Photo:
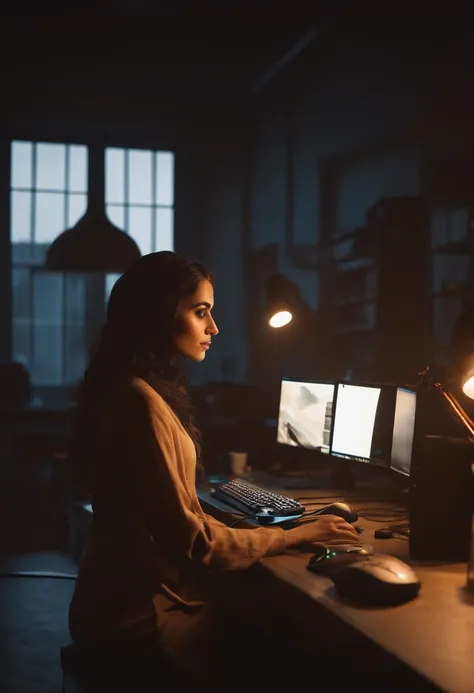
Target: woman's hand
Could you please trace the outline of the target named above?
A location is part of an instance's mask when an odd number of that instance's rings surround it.
[[[355,543],[360,542],[359,536],[356,529],[350,524],[338,516],[330,515],[323,515],[312,521],[298,526],[287,531],[287,544],[288,548],[315,543]]]

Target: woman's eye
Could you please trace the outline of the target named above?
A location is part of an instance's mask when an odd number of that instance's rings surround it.
[[[196,315],[201,318],[204,318],[206,314],[207,311],[205,309],[201,309],[196,312]]]

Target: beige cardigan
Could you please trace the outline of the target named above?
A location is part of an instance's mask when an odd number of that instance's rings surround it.
[[[284,552],[286,547],[285,530],[265,527],[250,529],[230,528],[207,514],[201,508],[195,488],[196,456],[193,442],[174,413],[162,398],[141,378],[117,382],[96,424],[91,453],[97,476],[92,506],[94,513],[90,534],[80,567],[70,611],[70,629],[75,640],[92,644],[113,638],[121,629],[154,615],[159,632],[167,627],[174,614],[185,613],[192,616],[211,600],[217,575],[223,571],[236,571],[248,568],[262,557]]]

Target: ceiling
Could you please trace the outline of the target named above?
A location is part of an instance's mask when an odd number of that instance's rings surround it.
[[[22,8],[13,3],[8,14],[9,0],[3,4],[4,13],[0,21],[0,67],[4,102],[10,106],[10,121],[19,112],[28,114],[33,106],[48,111],[66,107],[70,109],[98,109],[125,114],[124,118],[147,115],[151,120],[164,112],[172,119],[176,113],[181,117],[190,111],[197,115],[232,109],[247,96],[255,79],[278,62],[311,26],[300,22],[271,22],[249,23],[236,16],[198,15],[185,12],[185,2],[152,2],[148,0],[103,0],[100,11],[89,10],[71,1],[66,8],[57,4],[54,13],[43,2],[41,14],[17,14]]]
[[[182,11],[190,2],[153,2],[149,0],[103,0],[100,11],[88,10],[71,1],[65,9],[55,9],[54,20],[43,2],[41,14],[3,14],[0,31],[2,38],[2,52],[17,64],[24,65],[40,62],[70,59],[82,62],[86,66],[97,62],[110,65],[145,65],[159,70],[163,65],[181,75],[187,74],[195,78],[204,71],[219,77],[230,76],[235,79],[250,80],[279,60],[310,27],[308,23],[285,21],[247,22],[238,15],[196,14]],[[8,9],[8,1],[2,5]],[[63,62],[62,69],[68,67]]]

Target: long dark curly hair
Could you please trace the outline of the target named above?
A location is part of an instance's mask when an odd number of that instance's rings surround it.
[[[96,413],[107,390],[122,376],[137,376],[144,380],[162,396],[178,417],[194,442],[199,465],[200,451],[199,432],[195,424],[188,390],[183,377],[176,364],[174,338],[179,331],[178,305],[181,299],[193,295],[202,279],[214,283],[212,274],[200,263],[168,250],[143,256],[118,279],[112,290],[108,303],[106,320],[97,348],[90,361],[81,384],[69,450],[69,458],[76,488],[81,495],[90,495],[93,489],[94,471],[91,467],[88,447]]]

